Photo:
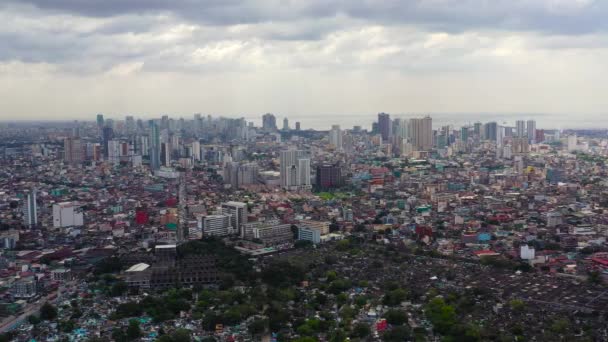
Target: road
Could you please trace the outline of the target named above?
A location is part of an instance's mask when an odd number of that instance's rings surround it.
[[[46,296],[33,303],[29,303],[25,308],[23,313],[17,316],[10,316],[4,319],[0,323],[0,333],[4,333],[15,329],[27,320],[27,317],[33,314],[38,314],[41,307],[49,300],[48,298],[56,294],[55,299],[50,302],[55,302],[61,299],[62,292],[62,288],[72,284],[72,281],[64,285],[60,285],[57,290],[50,293]]]

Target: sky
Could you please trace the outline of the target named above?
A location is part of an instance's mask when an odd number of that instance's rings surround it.
[[[608,0],[191,0],[1,0],[0,11],[0,120],[76,119],[92,121],[97,113],[119,118],[129,114],[144,117],[157,117],[163,114],[188,117],[195,113],[240,117],[258,117],[267,112],[327,128],[332,123],[356,123],[356,118],[377,113],[435,113],[448,117],[472,112],[481,115],[542,113],[547,125],[598,126],[608,107]]]

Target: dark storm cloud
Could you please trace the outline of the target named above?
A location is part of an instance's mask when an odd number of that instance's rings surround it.
[[[343,15],[379,24],[404,24],[421,25],[429,29],[453,32],[475,29],[531,30],[567,34],[578,34],[607,30],[608,1],[600,0],[415,0],[249,0],[242,1],[232,0],[34,0],[9,0],[10,2],[22,4],[28,3],[42,9],[95,17],[102,17],[137,14],[170,13],[195,22],[219,25],[283,21],[305,18],[319,18]]]

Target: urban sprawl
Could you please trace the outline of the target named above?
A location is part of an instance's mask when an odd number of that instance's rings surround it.
[[[434,125],[431,117],[397,117],[381,112],[370,128],[330,126],[330,131],[310,130],[285,118],[280,126],[274,114],[263,115],[261,128],[243,119],[198,115],[182,118],[139,119],[131,115],[119,120],[97,115],[96,121],[0,123],[0,341],[334,341],[608,341],[608,130],[544,130],[533,120],[518,120],[513,123],[477,122],[461,127]]]

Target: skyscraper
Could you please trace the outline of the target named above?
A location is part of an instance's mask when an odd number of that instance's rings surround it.
[[[531,143],[535,143],[536,141],[536,124],[535,120],[528,120],[527,123],[527,137],[529,142]]]
[[[296,131],[300,131],[301,130],[301,126],[300,122],[296,122],[295,125],[295,129]]]
[[[103,114],[97,114],[96,122],[97,122],[98,129],[101,130],[103,128],[104,124],[104,118]]]
[[[64,160],[68,163],[73,165],[81,163],[83,160],[83,148],[82,143],[80,138],[69,137],[64,140]]]
[[[379,113],[378,116],[378,130],[382,137],[383,141],[388,141],[390,137],[391,129],[391,124],[390,115],[386,113]]]
[[[38,222],[37,205],[36,196],[37,190],[33,188],[27,195],[25,204],[23,208],[24,218],[24,224],[29,227],[36,226]]]
[[[341,168],[337,165],[318,165],[316,169],[316,187],[323,189],[329,189],[339,187],[343,184],[342,183]]]
[[[160,140],[160,134],[158,125],[151,119],[149,122],[149,141],[148,139],[149,148],[150,166],[153,171],[160,169],[160,151],[161,147]]]
[[[484,124],[484,134],[483,136],[484,140],[492,141],[496,141],[497,139],[497,134],[498,126],[496,122],[487,122],[489,123]]]
[[[342,133],[339,125],[332,125],[332,127],[330,131],[329,132],[329,142],[331,146],[338,150],[342,149]]]
[[[113,139],[114,135],[112,127],[108,126],[104,126],[102,132],[102,140],[103,152],[106,159],[107,159],[109,154],[108,151],[108,145],[109,141]]]
[[[525,123],[526,125],[525,121],[521,120],[517,120],[516,123],[516,137],[517,137],[521,138],[526,136],[525,133],[525,128],[526,130]]]
[[[285,151],[281,151],[280,156],[280,163],[281,185],[284,188],[290,190],[296,190],[302,188],[311,188],[310,175],[310,159],[306,158],[304,151],[298,150],[287,150]]]
[[[288,131],[289,129],[289,123],[288,118],[284,118],[283,121],[283,128],[281,128],[285,131]]]
[[[425,151],[430,150],[433,146],[432,118],[429,116],[422,118],[418,118],[410,119],[410,134],[413,147],[417,150]]]
[[[276,119],[274,115],[270,113],[266,113],[268,114],[263,115],[263,123],[262,127],[264,131],[268,132],[272,132],[277,130],[276,121]]]

